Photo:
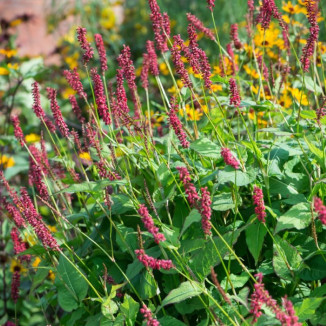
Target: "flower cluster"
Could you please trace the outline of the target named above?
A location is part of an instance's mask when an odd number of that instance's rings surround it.
[[[158,64],[157,60],[157,56],[155,50],[154,44],[152,41],[148,40],[146,43],[146,48],[148,56],[148,60],[149,68],[150,71],[153,76],[158,76],[159,74]]]
[[[213,10],[215,6],[215,0],[207,0],[208,7],[210,11],[214,11]]]
[[[20,279],[21,275],[19,270],[14,270],[14,272],[12,276],[11,291],[11,296],[12,300],[16,303],[19,297],[19,293]]]
[[[79,42],[82,49],[84,50],[83,59],[85,66],[93,57],[94,51],[90,44],[87,40],[86,34],[87,32],[86,28],[78,27],[77,30],[77,38]]]
[[[196,205],[199,198],[198,194],[194,185],[191,181],[191,178],[187,168],[183,167],[177,167],[177,169],[179,172],[179,177],[184,186],[186,194],[187,194],[187,199],[191,207]]]
[[[41,105],[39,87],[37,82],[34,82],[32,85],[33,104],[32,108],[36,116],[42,121],[43,121],[51,132],[54,132],[56,129],[52,122],[48,119]]]
[[[173,129],[180,142],[182,147],[184,148],[188,148],[190,144],[187,140],[187,137],[182,125],[182,124],[177,115],[176,112],[177,107],[175,103],[175,98],[172,98],[171,103],[171,108],[168,114],[169,118],[169,123],[170,125]]]
[[[255,210],[258,220],[264,223],[265,223],[266,211],[265,212],[264,198],[262,189],[256,186],[254,186],[254,190],[253,199],[254,205],[256,205]]]
[[[16,207],[16,206],[10,203],[5,199],[4,198],[2,202],[4,207],[12,218],[15,224],[18,228],[26,227],[26,224],[24,219],[21,215],[19,211]]]
[[[105,94],[104,92],[104,88],[101,77],[100,76],[97,72],[96,68],[92,68],[94,69],[91,69],[91,76],[93,81],[94,87],[94,94],[98,112],[99,114],[102,118],[105,124],[108,125],[111,123],[111,120],[108,107],[107,107]]]
[[[24,135],[20,125],[20,122],[18,116],[14,115],[10,117],[13,124],[14,130],[14,134],[16,138],[19,142],[22,147],[24,146]]]
[[[237,159],[233,156],[229,148],[224,147],[224,148],[221,149],[221,156],[223,157],[225,164],[232,166],[235,169],[239,169],[240,165],[240,164]]]
[[[307,14],[310,25],[310,34],[306,44],[302,51],[302,55],[300,60],[302,64],[303,68],[303,69],[306,73],[309,69],[310,63],[310,58],[311,58],[313,54],[315,49],[315,45],[318,40],[319,32],[319,26],[317,22],[317,18],[319,10],[318,9],[319,4],[319,0],[306,0],[305,5],[307,10]]]
[[[192,86],[192,82],[191,82],[187,71],[182,60],[181,50],[180,45],[182,46],[183,45],[183,41],[180,35],[180,34],[173,36],[174,43],[171,49],[172,60],[174,64],[176,72],[180,75],[182,81],[186,87],[191,88]]]
[[[236,82],[234,78],[230,78],[229,82],[230,92],[230,105],[234,105],[235,107],[239,107],[241,102],[241,99],[238,90]]]
[[[67,81],[72,89],[76,91],[80,98],[82,98],[86,99],[86,94],[83,87],[82,83],[81,83],[79,74],[76,67],[72,71],[66,70],[65,69],[63,73]]]
[[[42,242],[45,248],[47,247],[56,250],[60,250],[57,242],[52,235],[42,220],[41,216],[37,212],[25,188],[21,188],[21,202],[23,206],[23,214],[28,222],[33,228],[38,237]]]
[[[139,250],[135,250],[135,252],[139,261],[145,266],[154,269],[160,269],[169,270],[174,267],[174,266],[171,260],[167,260],[157,259],[146,254],[144,250],[145,249],[137,249]]]
[[[10,234],[11,234],[11,238],[13,242],[14,246],[14,251],[15,255],[16,255],[26,250],[27,248],[26,243],[22,241],[19,235],[18,229],[15,227],[13,227]],[[30,260],[30,255],[25,255],[20,258],[23,260]]]
[[[95,34],[94,37],[100,60],[102,73],[103,73],[108,69],[107,62],[106,52],[105,49],[102,36],[99,34]]]
[[[262,281],[263,275],[260,273],[255,275],[258,282],[254,284],[255,290],[251,297],[251,308],[250,312],[253,316],[253,323],[257,322],[258,318],[262,315],[262,306],[265,305],[271,309],[275,315],[277,319],[281,322],[282,326],[301,326],[302,324],[298,322],[298,318],[295,314],[292,303],[285,297],[283,299],[283,303],[285,310],[285,312],[279,307],[276,301],[272,298],[267,290],[266,290]]]
[[[208,38],[214,41],[215,40],[215,36],[214,35],[210,29],[204,26],[203,22],[199,20],[196,16],[191,14],[192,13],[187,13],[187,19],[195,28],[201,32]]]
[[[326,225],[326,208],[323,204],[322,200],[320,198],[316,197],[314,199],[314,208],[317,213],[318,213],[318,217],[322,223],[322,224]]]
[[[200,212],[202,217],[201,221],[203,230],[205,235],[210,235],[211,233],[211,225],[210,221],[212,212],[211,207],[211,203],[210,193],[207,189],[207,187],[203,187],[202,189],[201,187],[201,192],[202,196],[200,202]]]
[[[155,241],[157,244],[162,241],[165,241],[165,237],[163,234],[158,232],[159,231],[158,227],[156,227],[152,218],[149,213],[147,208],[145,205],[141,204],[139,207],[138,212],[141,217],[145,227],[154,237]]]
[[[57,101],[56,97],[57,91],[54,89],[48,87],[47,89],[48,97],[49,101],[50,99],[50,104],[51,110],[53,114],[54,119],[57,126],[64,137],[68,138],[70,134],[69,131],[68,127],[64,120]]]
[[[239,41],[238,29],[238,25],[236,24],[232,24],[231,27],[230,35],[233,42],[234,47],[239,50],[240,49],[242,48],[242,44],[240,40]]]
[[[161,14],[161,12],[156,0],[148,0],[151,12],[150,19],[151,19],[157,48],[162,52],[167,52],[168,50],[167,41],[170,35],[170,25],[169,16],[165,13]]]
[[[144,304],[143,303],[142,309],[141,307],[140,311],[146,321],[146,325],[149,326],[159,326],[160,324],[152,315],[152,313],[150,309]]]

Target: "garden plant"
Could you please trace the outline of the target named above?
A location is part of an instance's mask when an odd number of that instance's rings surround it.
[[[216,23],[219,18],[218,0],[197,1],[210,18],[205,25],[195,12],[180,12],[188,23],[176,27],[170,24],[169,12],[161,11],[160,0],[149,0],[142,8],[150,18],[153,32],[142,45],[133,40],[143,52],[141,59],[133,60],[133,44],[124,44],[115,59],[103,36],[82,26],[77,27],[75,36],[80,48],[78,64],[61,71],[66,86],[73,90],[68,98],[60,98],[61,93],[54,83],[46,79],[47,71],[27,64],[21,69],[3,64],[2,84],[16,79],[30,100],[22,112],[7,105],[11,123],[0,139],[1,148],[6,151],[0,155],[0,252],[1,276],[0,325],[21,325],[126,325],[199,326],[218,325],[326,325],[326,184],[325,128],[326,124],[325,68],[326,58],[324,0],[301,0],[278,2],[273,0],[243,1],[246,8],[245,22],[230,22],[229,32],[222,35]],[[16,93],[3,94],[10,105]]]

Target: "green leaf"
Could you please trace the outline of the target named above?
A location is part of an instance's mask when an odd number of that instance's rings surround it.
[[[190,268],[202,278],[204,278],[210,273],[210,269],[220,263],[220,257],[224,257],[228,253],[228,249],[222,240],[218,237],[213,237],[212,240],[214,241],[207,241],[200,249],[193,252],[193,256],[190,262]],[[243,229],[239,228],[233,232],[230,232],[223,235],[225,242],[231,247],[237,240],[239,236]]]
[[[126,184],[126,180],[116,180],[112,181],[108,180],[102,180],[98,181],[89,181],[78,184],[74,184],[67,187],[67,188],[63,189],[56,193],[67,193],[86,192],[98,192],[103,189],[110,185],[112,186],[117,185],[124,185]]]
[[[250,276],[245,272],[244,272],[239,275],[232,274],[230,275],[230,279],[234,288],[241,288],[246,284],[249,279]],[[225,288],[227,282],[230,287],[227,277],[221,283],[222,288]]]
[[[133,252],[137,247],[137,235],[134,229],[127,227],[123,224],[119,224],[118,223],[117,228],[120,232],[120,234],[116,233],[116,241],[118,245],[122,252],[126,252],[130,249],[127,247],[127,243]],[[124,241],[121,239],[121,235],[123,237]]]
[[[313,143],[309,141],[305,135],[303,136],[305,140],[305,142],[306,142],[308,146],[310,151],[317,156],[318,159],[321,160],[323,159],[323,151],[316,147]]]
[[[248,172],[238,171],[240,170],[235,170],[229,167],[226,168],[226,169],[219,171],[218,176],[218,180],[220,184],[225,184],[223,183],[231,182],[236,185],[239,186],[243,186],[247,185],[251,183],[255,180],[256,176],[256,173],[252,170],[248,170]]]
[[[220,76],[218,74],[214,75],[214,76],[210,78],[212,82],[218,82],[228,85],[228,79],[226,78],[224,78]]]
[[[133,284],[136,290],[139,294],[142,300],[150,299],[150,298],[154,297],[157,293],[157,286],[156,282],[151,273],[150,273],[146,270],[145,270],[135,279],[137,280],[133,282]]]
[[[183,225],[182,229],[180,233],[180,236],[187,230],[190,225],[201,220],[201,216],[197,209],[192,209],[190,213],[186,218]]]
[[[134,206],[129,196],[123,194],[120,194],[116,195],[110,196],[113,201],[113,205],[111,207],[111,214],[122,214],[128,211],[133,210],[134,210]]]
[[[77,265],[73,264],[73,265],[64,257],[66,256],[61,255],[59,261],[57,269],[57,273],[56,282],[58,289],[58,297],[59,305],[66,311],[71,311],[78,307],[79,303],[84,299],[87,293],[88,289],[88,285],[87,283],[81,274],[82,273],[79,269]]]
[[[205,157],[215,158],[216,159],[220,157],[220,146],[217,145],[207,138],[202,138],[195,141],[190,144],[190,148],[201,155]]]
[[[318,298],[314,297],[316,298],[305,298],[301,304],[296,304],[294,308],[295,308],[296,315],[299,317],[299,321],[302,322],[307,320],[313,317],[317,308],[319,307],[321,303],[325,298]]]
[[[317,117],[316,112],[312,110],[304,110],[300,112],[300,116],[305,119],[315,120]]]
[[[321,255],[319,255],[305,261],[305,269],[302,270],[299,277],[305,281],[309,281],[320,280],[324,278],[326,278],[326,263]]]
[[[283,215],[279,217],[277,223],[275,231],[275,233],[277,233],[285,229],[290,229],[294,228],[298,230],[304,229],[305,228],[310,224],[311,220],[310,204],[308,203],[300,203],[294,206]]]
[[[118,309],[119,309],[116,303],[111,298],[107,298],[102,304],[101,307],[101,311],[103,315],[104,316],[108,319],[112,321],[115,319],[113,315],[116,313],[117,313]]]
[[[131,326],[134,325],[136,320],[139,309],[139,303],[134,300],[130,295],[126,294],[125,293],[123,302],[120,306],[120,309],[121,311],[124,315],[126,319],[126,322],[127,326]]]
[[[165,298],[162,302],[162,306],[167,306],[165,305],[177,303],[201,294],[203,292],[198,282],[192,281],[194,282],[187,281],[182,283],[181,283],[179,287],[175,289],[172,290]]]
[[[306,88],[310,91],[317,95],[321,94],[322,92],[322,90],[320,86],[318,86],[310,76],[305,76],[305,78],[304,83]]]
[[[292,246],[285,240],[275,235],[275,241],[273,247],[274,251],[273,258],[273,266],[276,274],[281,278],[292,281],[294,277],[295,273],[299,268],[301,264],[302,259],[299,253],[296,248]]]
[[[233,201],[232,194],[230,193],[223,193],[213,197],[212,204],[212,209],[218,211],[226,211],[235,207],[235,203]]]
[[[178,320],[171,316],[168,316],[168,315],[159,319],[160,325],[163,326],[186,326],[186,324]]]
[[[263,245],[265,236],[267,232],[266,227],[260,221],[256,220],[254,221],[256,222],[250,223],[245,232],[246,234],[246,242],[248,246],[248,248],[255,261],[255,264],[257,264]]]

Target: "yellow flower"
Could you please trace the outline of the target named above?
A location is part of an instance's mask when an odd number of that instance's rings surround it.
[[[290,2],[292,1],[288,1],[288,3],[283,5],[282,9],[286,12],[287,12],[291,15],[297,14],[300,13],[306,13],[306,9],[303,7],[298,6],[300,5],[294,5]]]
[[[11,20],[10,25],[11,27],[15,27],[21,24],[22,22],[22,20],[20,19],[16,19],[12,21]]]
[[[199,109],[192,108],[189,104],[186,104],[185,109],[187,117],[187,120],[194,121],[199,121],[202,116],[203,116],[203,112]],[[179,112],[182,117],[184,116],[184,111],[182,107],[181,109],[180,107]]]
[[[77,67],[78,65],[78,63],[79,53],[77,52],[75,53],[71,56],[69,56],[65,57],[65,61],[68,65],[70,69],[73,69]]]
[[[0,166],[3,166],[4,169],[6,169],[14,166],[15,164],[15,162],[13,158],[11,157],[9,157],[5,155],[1,155],[0,158]]]
[[[257,114],[257,122],[258,126],[263,127],[267,126],[267,121],[263,119],[264,114],[263,112],[259,112],[256,114],[255,112],[254,110],[250,110],[248,116],[249,119],[254,120]]]
[[[280,31],[276,26],[274,22],[272,22],[269,28],[265,30],[264,30],[259,23],[257,26],[257,32],[254,37],[254,41],[256,46],[261,46],[266,48],[270,48],[276,45],[281,46],[280,42],[284,40],[282,40],[278,38],[280,33]]]
[[[292,100],[288,95],[284,94],[280,97],[280,98],[278,102],[280,105],[286,109],[290,107],[292,104]]]
[[[103,10],[102,8],[100,20],[99,22],[102,27],[108,29],[112,29],[110,28],[114,27],[116,21],[116,17],[114,12],[111,8],[107,7],[106,6]]]
[[[79,154],[79,157],[84,160],[91,162],[92,162],[92,160],[90,154],[87,152],[83,152]]]
[[[221,91],[223,88],[221,84],[212,84],[211,87],[211,91],[214,92]]]
[[[285,22],[285,23],[289,24],[290,22],[290,17],[287,15],[283,15],[282,17]]]
[[[76,93],[72,88],[68,87],[67,88],[66,87],[62,93],[62,97],[65,99],[68,99],[70,95],[75,95]]]
[[[249,65],[247,65],[247,64],[243,66],[244,69],[248,75],[256,79],[260,78],[259,77],[259,76],[258,72],[254,69],[250,68]]]
[[[25,136],[25,141],[29,143],[32,143],[39,142],[41,138],[40,136],[34,133],[32,133]]]
[[[307,106],[309,103],[306,94],[305,94],[301,91],[299,89],[295,88],[293,89],[291,88],[289,89],[293,97],[302,105]]]
[[[0,49],[0,54],[4,55],[8,58],[10,58],[16,55],[17,54],[17,50],[15,49]]]
[[[48,225],[47,224],[48,229],[53,233],[57,232],[57,230],[56,226]]]
[[[9,70],[8,69],[4,67],[0,67],[0,75],[9,75]]]
[[[148,116],[148,112],[146,112],[147,120],[148,118],[151,122],[152,127],[160,127],[163,121],[164,121],[164,117],[158,112],[153,113],[155,112],[152,109],[150,112],[150,117]]]
[[[48,279],[49,277],[51,281],[54,282],[55,278],[55,275],[52,270],[49,270]]]
[[[38,257],[36,257],[32,264],[32,266],[34,269],[38,269],[37,268],[39,265],[41,261],[42,260]]]
[[[169,73],[169,71],[166,64],[163,62],[159,64],[159,68],[163,75],[168,75]]]
[[[22,274],[26,274],[27,270],[21,263],[20,261],[16,259],[12,259],[11,262],[10,270],[12,274],[13,273],[16,271],[18,271]]]
[[[8,68],[12,69],[17,70],[19,67],[18,63],[13,63],[15,64],[9,63],[8,62],[8,66],[7,64]]]

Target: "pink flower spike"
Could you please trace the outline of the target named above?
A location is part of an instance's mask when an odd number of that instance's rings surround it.
[[[144,318],[147,326],[158,326],[161,324],[155,319],[154,319],[151,311],[144,303],[142,307],[140,310],[140,311]]]
[[[191,14],[192,13],[187,13],[187,19],[195,28],[201,32],[208,38],[214,41],[215,39],[215,37],[212,31],[208,28],[204,26],[203,22],[199,20],[196,16]]]
[[[139,206],[138,213],[142,218],[142,222],[143,222],[145,227],[148,231],[150,233],[154,236],[155,241],[157,244],[162,241],[165,241],[165,236],[162,234],[157,231],[159,231],[158,227],[156,227],[152,218],[149,213],[147,207],[144,205],[142,204]]]
[[[240,165],[240,164],[237,159],[233,156],[230,150],[231,149],[226,148],[222,148],[221,152],[221,156],[223,157],[225,164],[226,164],[233,167],[235,169],[239,169]]]
[[[11,297],[14,302],[15,303],[16,303],[19,297],[20,278],[20,271],[18,270],[14,270],[14,272],[12,276],[11,291]]]
[[[199,199],[199,196],[194,185],[191,181],[191,178],[187,168],[183,167],[178,167],[176,168],[179,172],[179,177],[184,186],[186,194],[187,194],[187,199],[190,205],[190,206],[194,207],[197,206],[197,203]]]
[[[48,95],[48,99],[50,100],[50,104],[51,110],[53,114],[54,119],[57,126],[64,137],[69,138],[70,133],[67,125],[64,120],[57,101],[56,97],[57,91],[54,89],[48,87],[47,89]]]
[[[212,212],[211,207],[211,198],[210,193],[207,189],[207,187],[203,187],[205,188],[201,188],[201,192],[202,196],[200,202],[200,211],[202,218],[201,223],[202,221],[202,228],[205,235],[211,235],[211,226],[212,228],[210,221]]]
[[[175,98],[171,98],[171,108],[169,114],[168,112],[169,119],[169,123],[170,125],[173,129],[181,144],[183,148],[188,148],[190,144],[187,140],[187,137],[182,125],[181,121],[179,119],[176,114],[178,107],[175,103]]]
[[[326,208],[323,204],[322,200],[320,198],[316,197],[314,199],[314,208],[317,213],[318,213],[318,217],[322,223],[322,224],[326,225]]]
[[[262,189],[256,186],[254,186],[254,190],[253,199],[254,205],[256,205],[255,210],[255,212],[259,221],[260,221],[263,223],[265,223],[266,212],[265,211],[264,198]]]
[[[210,11],[214,11],[213,10],[215,6],[215,0],[207,0],[208,7]]]
[[[22,147],[24,146],[24,136],[23,132],[21,128],[19,119],[17,115],[13,115],[12,117],[11,115],[11,120],[13,124],[14,128],[14,134],[17,140],[18,140]]]
[[[236,82],[234,78],[230,78],[229,82],[230,92],[230,105],[234,105],[235,107],[239,107],[241,102],[241,99],[238,90]]]
[[[106,103],[106,97],[104,92],[104,88],[102,80],[100,76],[97,72],[96,68],[92,68],[91,71],[91,76],[93,81],[94,87],[94,92],[96,104],[99,115],[102,117],[105,124],[108,125],[112,122],[110,117],[109,110]]]
[[[94,52],[94,51],[90,44],[87,40],[86,35],[87,31],[86,28],[78,27],[77,30],[77,38],[79,42],[82,49],[84,50],[83,59],[85,65],[92,59]]]
[[[95,34],[94,36],[96,45],[100,59],[102,73],[104,73],[108,68],[107,64],[107,60],[106,53],[103,41],[101,34]]]
[[[172,268],[174,268],[174,266],[171,260],[163,260],[157,259],[146,254],[144,250],[142,249],[138,249],[140,250],[135,250],[135,252],[139,261],[146,267],[149,267],[153,269],[160,269],[169,270]]]
[[[63,73],[67,81],[72,89],[76,91],[79,96],[80,97],[85,99],[86,101],[86,94],[83,88],[83,86],[80,80],[80,77],[76,67],[72,71],[66,70],[65,69]]]

